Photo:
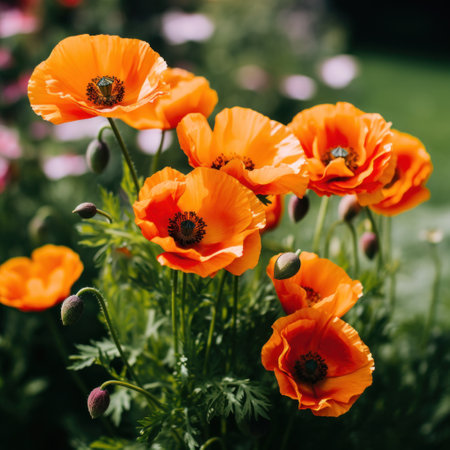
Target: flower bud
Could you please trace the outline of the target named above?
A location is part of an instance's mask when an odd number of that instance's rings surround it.
[[[296,274],[299,270],[301,265],[299,254],[291,252],[287,252],[280,255],[277,259],[274,266],[274,279],[281,280],[290,278]]]
[[[101,416],[105,413],[109,406],[110,401],[110,397],[108,391],[100,388],[94,388],[89,395],[87,402],[88,409],[90,414],[93,419],[97,418]]]
[[[359,204],[355,195],[345,195],[341,200],[339,204],[338,211],[338,215],[340,219],[344,221],[349,222],[358,215],[362,208],[360,204]]]
[[[101,140],[95,139],[89,144],[86,154],[86,159],[88,167],[95,173],[99,174],[103,172],[107,165],[109,160],[110,154],[109,148],[105,142]]]
[[[72,295],[65,299],[61,307],[61,319],[64,326],[69,326],[75,324],[80,318],[83,312],[84,307],[84,303],[82,299],[76,295]]]
[[[305,195],[302,199],[295,196],[291,196],[289,200],[288,209],[288,213],[291,220],[296,223],[303,219],[306,215],[309,209],[310,201],[309,203],[309,198]]]
[[[373,259],[374,257],[377,253],[379,249],[379,244],[376,236],[375,233],[371,232],[364,232],[361,237],[360,240],[360,246],[365,254],[369,259]]]
[[[89,202],[85,202],[80,204],[71,212],[73,213],[77,213],[81,218],[88,219],[94,217],[97,213],[97,209],[95,204]]]

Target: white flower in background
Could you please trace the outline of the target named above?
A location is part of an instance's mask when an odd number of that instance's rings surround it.
[[[317,89],[316,82],[312,78],[302,75],[292,75],[284,78],[281,84],[280,89],[283,94],[287,97],[297,100],[308,100],[312,98],[316,93]]]
[[[87,170],[87,168],[84,156],[72,154],[65,154],[47,158],[43,163],[42,169],[47,177],[52,180],[60,179],[67,176],[84,174]]]
[[[98,116],[93,118],[69,122],[68,122],[53,126],[53,133],[55,138],[60,141],[74,141],[86,138],[92,138],[96,137],[99,131],[103,126],[107,126],[108,122],[102,117]]]
[[[137,144],[139,148],[143,153],[150,154],[155,154],[160,145],[162,130],[158,129],[150,129],[146,130],[138,131],[137,138]],[[169,148],[173,140],[173,133],[169,131],[166,131],[162,150],[163,151]]]
[[[349,84],[358,74],[359,70],[359,66],[356,58],[350,55],[341,54],[330,58],[324,61],[320,66],[320,76],[325,84],[333,88],[338,89],[343,88]]]
[[[162,34],[170,44],[181,44],[190,41],[204,41],[210,38],[214,31],[215,27],[213,22],[206,15],[198,13],[187,13],[179,11],[170,11],[162,15]]]

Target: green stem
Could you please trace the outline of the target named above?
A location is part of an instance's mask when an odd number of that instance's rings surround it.
[[[158,398],[146,390],[137,386],[123,381],[115,380],[111,380],[104,382],[100,387],[101,390],[103,390],[109,385],[117,385],[131,389],[136,391],[144,395],[157,407],[161,409],[163,408],[163,407],[162,403],[158,400]]]
[[[157,150],[157,151],[153,157],[150,176],[154,174],[157,170],[160,157],[163,148],[164,138],[165,138],[166,130],[162,130],[161,138],[159,146]]]
[[[344,222],[341,220],[337,220],[339,221],[335,221],[330,227],[327,234],[326,239],[324,253],[324,257],[327,258],[329,257],[329,248],[331,240],[332,237],[336,228]]]
[[[439,289],[441,280],[441,275],[442,267],[439,255],[437,246],[435,243],[431,243],[431,250],[435,268],[435,275],[432,287],[432,293],[429,307],[428,316],[424,331],[423,343],[423,347],[425,347],[429,340],[431,330],[435,322]]]
[[[111,223],[113,222],[112,216],[108,213],[98,208],[97,209],[97,214],[99,214],[103,216]]]
[[[370,222],[372,230],[376,237],[378,243],[377,264],[377,273],[383,265],[383,252],[381,239],[380,235],[379,230],[374,217],[371,211],[367,206],[366,208],[366,212]]]
[[[203,370],[203,375],[206,375],[210,353],[212,342],[213,335],[218,311],[221,305],[221,301],[227,272],[223,271],[221,275],[221,279],[220,279],[217,297],[216,303],[212,312],[212,316],[209,329],[207,340],[205,355]]]
[[[230,359],[231,363],[231,367],[234,368],[234,364],[236,355],[235,356],[236,350],[236,345],[237,323],[238,308],[239,296],[239,276],[234,275],[233,280],[233,299],[232,322],[232,338],[231,357]]]
[[[325,220],[330,199],[331,198],[327,196],[323,196],[321,202],[317,219],[315,231],[313,241],[313,252],[319,255],[320,245],[320,240]]]
[[[224,450],[226,449],[226,447],[222,439],[222,438],[215,436],[217,437],[213,437],[206,441],[200,448],[200,450],[204,450],[214,443],[216,442],[220,444],[221,448]]]
[[[90,287],[86,287],[78,291],[76,295],[79,297],[86,293],[90,293],[96,297],[99,303],[101,311],[103,312],[107,325],[109,331],[118,351],[121,358],[131,377],[137,384],[141,384],[138,378],[129,364],[127,359],[124,353],[121,345],[112,323],[111,319],[109,315],[105,300],[100,291],[95,288]]]
[[[173,341],[174,351],[175,355],[178,355],[178,329],[177,325],[176,302],[177,289],[178,279],[178,271],[173,269],[172,274],[172,284],[171,305],[172,325]]]
[[[98,141],[102,141],[102,136],[104,131],[108,129],[111,129],[111,126],[107,125],[104,126],[100,129],[98,133],[97,138]]]
[[[114,133],[117,140],[122,151],[122,153],[130,170],[135,186],[137,195],[140,189],[137,174],[132,160],[126,146],[114,121],[112,118],[108,118],[108,120]]]
[[[187,343],[186,342],[186,331],[185,310],[186,289],[187,285],[187,273],[183,272],[182,279],[182,290],[181,294],[180,315],[180,323],[181,339],[183,344]]]
[[[359,273],[359,266],[358,247],[357,234],[352,222],[346,221],[345,222],[352,236],[353,251],[354,269],[354,276],[357,277]]]

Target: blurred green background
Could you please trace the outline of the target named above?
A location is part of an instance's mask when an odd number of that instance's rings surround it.
[[[438,317],[444,330],[450,323],[450,298],[448,267],[450,216],[448,200],[450,161],[447,156],[450,139],[450,67],[447,17],[438,1],[363,2],[336,0],[262,0],[253,2],[238,0],[173,0],[169,1],[91,0],[0,0],[0,264],[12,256],[29,255],[34,247],[47,243],[66,244],[80,252],[87,267],[79,286],[95,275],[90,252],[78,247],[74,225],[80,220],[72,216],[71,209],[81,202],[99,200],[98,183],[117,190],[120,173],[120,157],[112,137],[106,136],[113,150],[111,163],[105,173],[99,176],[88,172],[84,164],[84,150],[102,124],[101,119],[88,126],[53,126],[32,113],[26,94],[27,81],[34,67],[48,56],[52,48],[64,37],[84,33],[95,34],[104,33],[145,40],[173,66],[183,67],[207,78],[219,95],[219,103],[212,117],[223,108],[237,105],[251,108],[287,124],[297,112],[317,104],[349,101],[366,112],[378,112],[397,129],[418,136],[431,155],[435,170],[427,184],[431,191],[431,201],[394,219],[394,254],[402,263],[398,276],[398,305],[395,318],[398,324],[427,312],[433,271],[428,245],[420,236],[424,230],[435,228],[442,230],[444,238],[438,247],[443,263],[444,278],[440,291]],[[94,439],[98,434],[98,424],[91,421],[85,409],[85,400],[64,368],[52,330],[58,319],[58,307],[44,314],[18,312],[0,305],[0,435],[4,449],[65,449],[79,446],[76,439]],[[122,130],[142,176],[152,160],[150,154],[159,145],[151,134],[142,134],[123,125]],[[63,331],[63,344],[73,351],[73,342],[85,342],[103,333],[92,305],[84,330]],[[164,155],[161,162],[187,168],[184,156],[177,148],[174,134],[171,147]],[[299,231],[285,216],[281,229],[273,232],[275,237]],[[85,384],[94,387],[102,375],[93,370],[83,375]],[[311,213],[302,229],[311,229],[314,219]],[[337,200],[331,204],[336,215]]]

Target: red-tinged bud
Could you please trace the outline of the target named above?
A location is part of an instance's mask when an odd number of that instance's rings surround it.
[[[75,324],[80,318],[83,312],[84,307],[84,303],[82,299],[76,295],[72,295],[65,299],[61,307],[61,319],[64,326],[69,326]]]
[[[379,244],[376,236],[375,233],[371,232],[364,232],[361,237],[360,240],[360,246],[365,254],[369,259],[373,259],[377,253],[379,249]]]
[[[355,195],[345,195],[341,200],[339,204],[338,211],[338,215],[341,220],[349,222],[358,215],[362,208],[360,204],[359,204]]]
[[[73,213],[77,213],[81,218],[88,219],[94,217],[97,213],[97,208],[95,204],[89,202],[85,202],[80,204],[71,212]]]
[[[100,388],[94,388],[89,395],[87,402],[88,409],[90,414],[93,419],[97,418],[101,416],[105,413],[109,406],[110,402],[110,398],[109,394],[107,390],[103,390]]]
[[[303,219],[306,215],[309,210],[310,203],[309,198],[305,195],[302,199],[295,196],[291,196],[289,200],[288,209],[288,213],[291,220],[296,223]]]
[[[299,251],[295,253],[291,252],[287,252],[280,255],[277,259],[274,266],[274,279],[281,280],[293,277],[299,270],[301,265]]]
[[[86,154],[86,159],[88,167],[95,173],[99,174],[103,172],[107,165],[109,160],[110,154],[109,148],[105,142],[101,140],[95,139],[89,144]]]

